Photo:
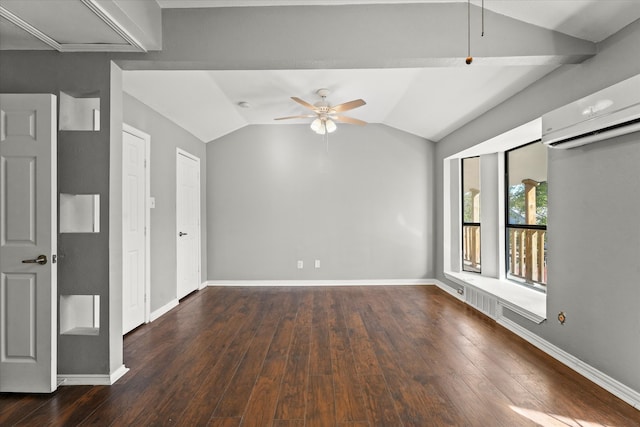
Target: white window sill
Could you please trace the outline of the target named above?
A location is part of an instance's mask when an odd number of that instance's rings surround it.
[[[508,281],[482,276],[478,274],[463,272],[445,272],[445,277],[463,286],[470,286],[495,297],[499,304],[538,324],[542,323],[546,318],[546,294]]]

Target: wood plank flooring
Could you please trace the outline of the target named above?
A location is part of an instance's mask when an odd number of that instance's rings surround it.
[[[265,288],[207,288],[184,299],[179,306],[159,319],[126,335],[124,343],[125,365],[132,370],[113,386],[86,386],[62,387],[51,395],[24,395],[0,394],[0,426],[76,426],[256,426],[260,427],[487,426],[612,426],[621,427],[640,426],[640,412],[549,357],[489,319],[433,286],[373,286],[369,287]]]

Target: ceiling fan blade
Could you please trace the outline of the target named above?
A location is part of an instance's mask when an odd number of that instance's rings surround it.
[[[363,126],[367,124],[367,122],[357,119],[345,116],[337,116],[333,117],[330,117],[333,119],[340,122],[357,125]]]
[[[292,119],[305,118],[309,118],[318,117],[315,115],[299,115],[295,116],[291,116],[276,118],[273,120],[281,120]]]
[[[365,105],[366,103],[365,101],[361,99],[351,101],[331,107],[331,111],[336,112],[341,112],[346,111]]]
[[[299,98],[295,97],[291,97],[291,99],[305,107],[313,111],[316,111],[316,107],[313,105]]]

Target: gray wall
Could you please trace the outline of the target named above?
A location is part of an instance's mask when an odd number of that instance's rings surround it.
[[[549,268],[548,315],[552,320],[561,310],[567,313],[567,322],[564,327],[549,328],[549,338],[562,344],[564,349],[573,354],[580,354],[582,360],[640,390],[640,288],[640,188],[640,133],[590,145],[584,148],[564,151],[555,150],[549,153]]]
[[[58,131],[58,193],[100,194],[100,234],[58,234],[58,295],[101,295],[100,332],[98,336],[88,336],[58,335],[58,374],[109,374],[112,366],[122,366],[122,350],[111,352],[110,334],[122,331],[111,331],[110,306],[111,291],[109,280],[109,201],[110,101],[110,63],[107,56],[99,54],[70,54],[62,55],[51,52],[19,52],[3,51],[0,63],[0,93],[52,93],[57,95],[62,91],[72,94],[97,93],[101,100],[101,132],[77,131]]]
[[[246,177],[236,173],[231,164],[214,164],[217,150],[239,157],[238,149],[224,142],[236,140],[236,133],[207,147],[209,192],[209,219],[215,228],[209,231],[209,279],[224,279],[233,272],[234,278],[356,278],[362,266],[383,258],[384,271],[372,264],[377,276],[389,275],[407,277],[436,275],[445,282],[442,270],[442,161],[445,157],[531,120],[548,111],[631,76],[639,72],[640,22],[636,22],[599,46],[600,54],[583,64],[561,68],[438,143],[435,149],[435,183],[430,183],[432,155],[429,142],[421,152],[412,137],[377,139],[394,131],[385,129],[360,140],[345,141],[342,161],[352,169],[341,183],[320,177],[318,156],[302,155],[309,169],[289,174],[289,206],[300,211],[296,216],[286,211],[292,226],[280,225],[271,236],[265,235],[266,226],[278,225],[278,216],[249,212],[258,208],[273,209],[261,192],[245,188],[248,183],[266,191],[269,187],[252,176],[256,171],[245,167]],[[445,29],[424,24],[424,13],[411,13],[413,25],[406,25],[406,15],[394,15],[399,10],[421,12],[421,8],[393,6],[366,9],[370,13],[363,15],[354,8],[345,6],[337,16],[333,9],[318,7],[305,12],[311,21],[317,21],[318,13],[348,22],[361,19],[363,29],[343,50],[320,44],[311,49],[277,25],[265,39],[264,16],[256,15],[245,21],[247,11],[232,9],[211,12],[201,19],[201,11],[173,11],[165,17],[166,52],[147,54],[61,54],[53,52],[3,52],[0,64],[0,90],[4,92],[47,93],[101,91],[103,113],[101,131],[88,139],[97,150],[86,150],[79,140],[71,152],[76,157],[59,165],[60,192],[74,187],[101,194],[103,221],[100,234],[90,243],[60,239],[61,253],[67,251],[66,259],[61,259],[59,286],[102,295],[102,325],[109,325],[109,282],[108,214],[109,200],[107,188],[109,161],[101,157],[109,143],[109,58],[119,58],[123,68],[190,68],[196,66],[224,69],[257,69],[297,67],[402,66],[426,65],[418,58],[436,56],[444,40],[456,44],[461,39],[442,37],[442,29],[460,35],[459,28]],[[594,268],[588,256],[572,258],[570,268],[554,261],[557,255],[550,249],[550,281],[549,310],[551,318],[560,307],[568,311],[569,323],[561,327],[552,319],[538,328],[513,314],[514,319],[544,338],[640,391],[639,370],[627,369],[638,352],[638,309],[629,309],[620,295],[626,295],[629,301],[637,301],[637,272],[632,265],[617,263],[618,246],[607,240],[595,274],[578,283],[572,271]],[[65,337],[59,344],[59,368],[61,373],[109,373],[109,332],[105,327],[98,337]],[[385,214],[356,210],[350,202],[355,197],[361,205],[372,202],[361,188],[380,187],[389,195],[385,174],[393,181],[411,181],[408,187],[399,186],[401,196],[375,200]],[[243,198],[248,209],[235,211],[250,217],[232,222],[237,226],[249,225],[248,230],[217,228],[215,210],[230,211],[225,205],[238,206],[237,194],[248,193],[256,198]],[[278,256],[277,272],[248,270],[239,253],[245,250],[252,256]],[[234,249],[235,257],[226,266],[224,243],[231,240],[230,233],[247,242],[266,242],[258,253],[249,245]],[[278,8],[261,8],[276,25],[285,21],[290,29],[305,21],[294,14],[278,15]],[[385,243],[405,253],[414,248],[406,260],[389,251],[379,256],[378,245],[393,227],[401,230]],[[314,259],[319,252],[324,267],[317,271],[295,271],[295,258]],[[260,141],[270,148],[270,156],[290,141],[265,130],[255,134],[267,135]],[[488,39],[504,53],[504,43],[513,43],[515,55],[522,51],[527,34],[516,33],[517,39]],[[587,174],[584,160],[561,159],[567,173]],[[247,156],[255,156],[250,149],[262,150],[255,137],[238,141]],[[201,22],[213,23],[207,29],[219,32],[210,36],[211,43],[202,43],[202,27],[184,25]],[[348,256],[339,260],[322,258],[330,245]],[[336,225],[346,233],[323,239],[316,237]],[[382,235],[368,242],[363,236],[362,228],[375,232],[382,225]],[[624,159],[627,142],[613,148],[612,159]],[[405,197],[407,188],[411,188],[426,208]],[[570,200],[555,202],[554,210],[571,209]],[[341,136],[342,128],[332,137],[331,156]],[[424,189],[415,189],[416,178],[424,175]],[[436,230],[437,253],[432,250],[432,230]],[[414,165],[414,157],[426,157],[423,166]],[[268,254],[269,242],[276,242],[275,255]],[[311,133],[303,125],[297,133],[306,137]],[[417,242],[415,231],[424,231],[422,244]],[[609,336],[613,327],[608,321],[616,322],[620,330]],[[588,43],[573,43],[586,46],[578,51],[590,54]],[[388,149],[389,141],[393,141],[403,149]],[[434,29],[433,37],[426,37],[422,30]],[[254,159],[257,172],[264,173],[263,166]],[[86,244],[87,250],[81,253],[73,249]],[[318,202],[333,198],[337,200],[329,205]],[[99,259],[91,272],[84,268]],[[611,294],[603,294],[603,286],[610,286]],[[273,218],[269,225],[256,218]],[[397,212],[404,215],[404,227],[398,219]],[[229,172],[214,177],[218,168]],[[324,215],[307,208],[307,204],[320,210]],[[436,228],[430,227],[435,210]],[[412,216],[418,212],[424,212],[422,219]],[[388,154],[388,165],[379,159]],[[555,226],[550,212],[550,231]],[[402,159],[395,158],[397,152],[404,153]],[[562,50],[572,53],[574,45]],[[334,28],[351,28],[335,23]],[[349,170],[332,164],[332,169]],[[305,190],[317,188],[317,195]],[[584,339],[571,338],[575,332]],[[392,211],[387,205],[402,207]],[[612,313],[605,321],[602,313]],[[629,171],[628,179],[638,178]],[[370,147],[362,141],[375,141]],[[613,222],[606,227],[621,227]],[[435,205],[429,198],[435,193]]]
[[[396,279],[433,277],[433,142],[381,125],[354,126],[342,124],[329,138],[328,153],[322,136],[314,134],[306,124],[248,126],[207,145],[207,176],[208,268],[210,280],[254,279],[258,280],[371,279]],[[296,269],[296,260],[304,260],[304,270]],[[322,261],[320,270],[313,267],[314,259]]]
[[[638,162],[640,158],[640,136],[634,135],[565,152],[549,151],[549,280],[547,300],[548,321],[538,326],[509,311],[508,317],[545,339],[637,391],[640,391],[640,372],[637,362],[640,351],[640,293],[638,268],[640,232],[637,223],[640,211]],[[436,199],[439,206],[443,204],[442,175],[443,159],[453,154],[529,121],[551,110],[639,73],[640,65],[636,55],[640,41],[640,20],[600,44],[598,55],[579,66],[564,66],[537,82],[509,100],[440,141],[436,146],[437,176]],[[442,212],[440,208],[437,212],[437,240],[439,249],[443,247]],[[438,251],[436,263],[437,278],[444,282],[442,251]],[[561,310],[567,312],[568,322],[562,326],[554,319]]]
[[[201,283],[206,280],[207,263],[206,256],[206,235],[207,231],[205,191],[206,187],[206,160],[205,144],[185,130],[131,96],[124,93],[123,122],[151,135],[150,172],[151,195],[156,201],[156,207],[151,210],[151,233],[150,237],[151,251],[151,312],[157,309],[177,298],[176,276],[176,148],[180,148],[200,158],[201,172],[201,212],[202,226],[201,245],[202,260]]]

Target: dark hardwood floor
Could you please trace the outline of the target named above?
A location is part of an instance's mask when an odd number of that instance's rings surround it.
[[[156,321],[135,330],[125,337],[125,365],[132,370],[114,385],[62,387],[52,395],[0,395],[0,425],[193,426],[257,426],[290,427],[441,426],[614,426],[619,427],[640,426],[640,412],[551,358],[487,318],[433,286],[374,286],[370,287],[274,288],[207,288],[183,300],[179,306]]]

